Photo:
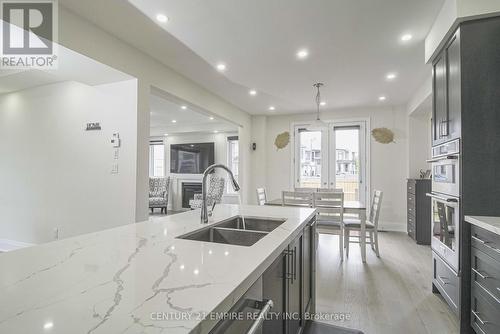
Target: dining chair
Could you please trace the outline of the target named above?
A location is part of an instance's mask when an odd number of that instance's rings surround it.
[[[285,206],[297,206],[312,207],[312,193],[308,192],[300,192],[286,191],[282,191],[282,205]]]
[[[348,258],[349,252],[349,243],[359,243],[361,246],[361,238],[363,238],[370,243],[371,247],[375,252],[377,257],[380,257],[378,238],[378,223],[379,217],[383,194],[383,192],[379,190],[375,190],[371,204],[370,211],[367,220],[355,219],[344,219],[344,235],[346,247],[346,255]],[[350,231],[357,231],[359,235],[350,235]],[[361,231],[364,224],[365,231],[365,235],[361,235]],[[352,236],[355,240],[351,240]]]
[[[323,233],[337,235],[339,236],[339,249],[341,261],[343,261],[344,244],[343,246],[344,232],[343,216],[344,212],[344,192],[318,192],[313,194],[313,206],[317,211],[316,221],[317,223],[317,233]]]
[[[305,192],[312,193],[317,191],[317,188],[298,187],[297,187],[293,189],[295,190],[293,191],[298,192]]]
[[[267,197],[265,188],[257,188],[256,190],[257,198],[257,202],[259,206],[264,206],[267,201]]]

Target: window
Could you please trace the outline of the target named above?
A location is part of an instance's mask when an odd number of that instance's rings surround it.
[[[155,141],[150,143],[150,147],[149,170],[149,175],[152,177],[165,177],[165,147],[163,141]]]
[[[227,151],[228,157],[228,166],[233,173],[236,180],[238,181],[239,173],[239,141],[237,136],[230,136],[232,137],[228,137],[228,147]],[[232,187],[228,181],[228,189],[229,193],[234,191]]]
[[[294,135],[295,155],[293,160],[295,180],[293,186],[297,187],[318,188],[343,188],[346,201],[358,201],[362,203],[366,203],[366,197],[369,192],[368,185],[365,181],[366,180],[368,164],[366,150],[366,121],[333,121],[320,128],[310,127],[305,124],[295,126]]]
[[[299,165],[299,169],[297,177],[297,187],[303,187],[317,188],[321,187],[321,179],[322,171],[321,157],[322,131],[317,131],[309,130],[302,128],[298,130],[297,136],[300,155],[298,161],[300,161]]]

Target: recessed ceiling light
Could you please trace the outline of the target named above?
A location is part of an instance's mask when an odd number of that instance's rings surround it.
[[[405,34],[401,36],[401,41],[405,42],[408,41],[409,41],[414,37],[410,34]]]
[[[54,325],[53,322],[46,322],[43,326],[44,329],[49,329],[53,328]]]
[[[216,130],[212,131],[215,133],[218,133],[218,131]]]
[[[396,78],[397,77],[396,73],[389,73],[386,75],[386,79],[388,80],[392,80]]]
[[[325,106],[327,104],[325,103],[327,102],[324,101],[320,102],[321,107],[322,106]]]
[[[187,108],[188,107],[184,105],[180,107],[182,108],[180,109],[186,110]]]
[[[268,109],[271,111],[274,111],[276,108],[274,106],[270,106]]]
[[[169,20],[167,16],[163,14],[157,14],[156,18],[158,22],[163,23],[169,22],[167,21]]]
[[[214,120],[214,117],[209,117],[210,120]]]
[[[379,99],[379,101],[385,101],[386,99],[386,97],[385,96],[381,96],[377,99]]]
[[[194,144],[190,144],[190,147],[194,147]]]
[[[166,133],[165,132],[164,136],[168,136],[170,134]]]
[[[296,54],[299,59],[304,59],[308,57],[309,53],[307,49],[302,49],[298,51],[297,54]]]
[[[225,64],[223,63],[219,63],[216,65],[216,69],[221,72],[224,72],[226,69],[227,68]]]
[[[251,90],[250,89],[249,94],[253,96],[257,95],[257,91],[255,90]]]
[[[173,123],[177,123],[177,121],[175,120],[170,121]]]

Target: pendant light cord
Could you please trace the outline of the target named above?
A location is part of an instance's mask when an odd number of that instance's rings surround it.
[[[320,118],[320,108],[321,98],[320,87],[321,87],[325,84],[321,83],[316,83],[312,86],[317,88],[316,100],[317,108],[317,119],[319,122]]]

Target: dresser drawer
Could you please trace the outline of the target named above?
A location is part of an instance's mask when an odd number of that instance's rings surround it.
[[[495,302],[500,308],[500,263],[481,251],[473,247],[471,251],[471,281],[476,283],[478,287],[482,288],[491,298],[493,302]]]
[[[417,193],[416,192],[416,181],[414,180],[408,180],[407,183],[407,192],[413,194]]]
[[[443,297],[455,313],[458,313],[459,299],[459,280],[457,275],[436,253],[432,252],[433,266],[433,282],[440,292]]]
[[[500,236],[478,227],[473,225],[471,228],[471,239],[472,247],[476,248],[492,257],[497,261],[500,262]]]
[[[491,300],[485,291],[480,288],[475,284],[473,284],[471,292],[471,325],[478,334],[484,333],[487,334],[496,334],[500,333],[500,305],[491,302]]]

